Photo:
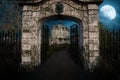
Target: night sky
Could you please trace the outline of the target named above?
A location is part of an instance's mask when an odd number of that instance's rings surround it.
[[[71,25],[72,26],[74,24],[78,24],[76,22],[68,20],[51,20],[44,23],[44,24],[49,26],[50,28],[50,30],[53,25],[57,25],[61,22],[64,27],[68,27],[69,30]]]
[[[102,4],[100,4],[99,9],[98,17],[99,21],[100,22],[104,25],[106,29],[113,30],[114,29],[115,30],[119,30],[120,28],[120,0],[104,0]],[[105,6],[106,5],[110,5],[111,6],[115,9],[116,13],[116,17],[113,19],[112,20],[107,17],[106,18],[100,10],[103,6]],[[64,26],[68,26],[68,27],[75,23],[74,21],[64,21],[66,20],[62,21],[62,23]],[[50,26],[54,24],[56,24],[57,25],[59,21],[60,20],[53,20],[55,21],[50,21],[45,23],[48,24]],[[2,18],[1,18],[0,22],[3,23],[2,20],[3,22]],[[104,13],[108,14],[106,12],[106,11]],[[3,14],[4,14],[4,13],[2,10]],[[1,13],[0,16],[1,17]]]
[[[118,30],[120,29],[120,0],[104,0],[102,4],[100,4],[99,9],[98,18],[99,22],[101,22],[104,26],[105,28],[109,30],[113,30],[113,29],[117,31]],[[104,6],[107,5],[109,5],[113,7],[115,9],[116,13],[116,17],[113,19],[112,20],[105,16],[104,17],[103,13],[99,10]],[[68,26],[69,27],[76,22],[63,20],[62,23],[64,26]],[[59,20],[51,20],[53,21],[49,21],[44,24],[48,24],[50,26],[54,25],[53,24],[57,25],[59,22]],[[103,12],[107,14],[109,13]]]
[[[106,29],[113,30],[114,29],[115,30],[119,30],[120,28],[120,0],[104,0],[103,2],[99,7],[99,15],[98,13],[99,17],[98,15],[99,19],[99,23],[100,22],[104,25]],[[104,16],[103,15],[100,10],[101,8],[102,7],[106,5],[110,5],[115,9],[116,13],[116,17],[112,20],[111,20]]]
[[[69,20],[52,20],[48,21],[42,24],[45,25],[49,26],[49,30],[51,30],[52,26],[55,25],[57,26],[59,23],[63,23],[61,24],[65,27],[68,27],[69,31],[70,31],[70,27],[74,24],[78,24],[76,22]],[[51,32],[48,33],[51,35]],[[69,32],[69,33],[70,33],[70,32]]]

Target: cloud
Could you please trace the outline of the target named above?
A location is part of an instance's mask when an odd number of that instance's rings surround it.
[[[99,7],[99,12],[98,16],[99,18],[99,22],[101,22],[104,26],[106,29],[111,30],[120,30],[120,24],[119,26],[120,22],[120,5],[119,7],[120,3],[120,0],[104,0],[103,2]],[[106,5],[110,5],[114,7],[116,11],[116,18],[112,20],[106,19],[108,18],[103,17],[103,13],[102,15],[100,10],[102,7],[102,6]]]

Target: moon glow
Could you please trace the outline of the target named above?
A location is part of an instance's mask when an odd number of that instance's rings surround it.
[[[113,7],[110,5],[105,5],[101,7],[100,12],[102,13],[103,17],[107,18],[111,20],[113,20],[116,16],[116,12],[114,8],[115,7]]]

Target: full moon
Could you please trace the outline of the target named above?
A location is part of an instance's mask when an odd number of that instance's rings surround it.
[[[110,5],[106,5],[102,6],[100,10],[103,16],[111,20],[113,20],[116,16],[116,12],[114,8],[115,7],[113,7]]]

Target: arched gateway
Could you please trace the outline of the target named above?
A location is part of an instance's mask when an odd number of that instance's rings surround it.
[[[83,52],[84,64],[85,68],[89,68],[90,69],[96,65],[97,65],[98,60],[99,56],[99,37],[98,18],[98,5],[103,1],[101,0],[62,0],[18,0],[19,3],[23,6],[22,23],[22,60],[21,65],[24,66],[28,65],[26,66],[34,67],[40,64],[41,64],[41,43],[42,38],[41,35],[42,23],[48,19],[52,18],[52,16],[58,18],[63,18],[61,17],[68,19],[68,20],[73,18],[73,20],[75,19],[79,25],[80,24],[82,26],[83,40],[83,44],[81,48],[78,50],[84,50]],[[77,43],[81,44],[80,42]]]

